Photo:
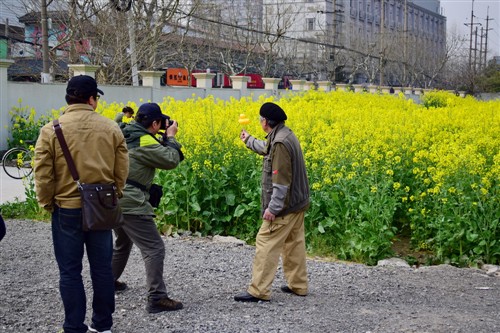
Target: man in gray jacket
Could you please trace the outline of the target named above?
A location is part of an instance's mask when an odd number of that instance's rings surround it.
[[[135,121],[125,127],[123,131],[129,152],[129,174],[123,196],[120,200],[125,222],[123,226],[114,230],[116,237],[113,254],[112,267],[115,280],[115,290],[119,291],[127,289],[126,283],[118,281],[126,266],[133,244],[140,249],[145,264],[146,274],[146,282],[148,291],[147,310],[150,313],[179,310],[183,307],[182,303],[169,298],[163,278],[163,274],[165,251],[164,243],[156,227],[154,220],[154,210],[149,201],[149,190],[152,184],[156,169],[174,169],[179,164],[183,157],[180,144],[174,138],[178,130],[177,123],[174,121],[167,127],[168,117],[163,114],[158,104],[154,103],[145,103],[139,107]],[[155,137],[161,129],[166,129],[166,134],[162,143]]]
[[[309,187],[305,164],[301,148],[297,136],[283,123],[287,118],[286,114],[276,103],[264,103],[260,110],[260,119],[262,128],[267,134],[267,141],[258,140],[243,130],[239,136],[249,149],[263,156],[261,211],[263,221],[256,239],[256,252],[253,264],[252,280],[246,292],[240,293],[233,298],[237,301],[248,302],[269,301],[271,292],[270,288],[274,279],[280,257],[282,253],[283,269],[288,284],[281,287],[281,291],[301,296],[307,295],[308,287],[304,227],[304,218],[305,212],[309,206]]]

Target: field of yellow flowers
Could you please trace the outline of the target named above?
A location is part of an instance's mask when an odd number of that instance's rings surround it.
[[[312,204],[306,216],[306,235],[310,252],[372,264],[380,259],[391,255],[391,245],[398,235],[410,235],[413,250],[424,250],[432,254],[431,261],[465,265],[481,262],[500,264],[500,101],[480,102],[471,97],[461,98],[445,92],[432,92],[423,96],[423,104],[417,104],[401,95],[377,95],[337,91],[329,92],[310,91],[302,94],[290,94],[276,101],[288,114],[287,125],[297,134],[304,151],[312,193]],[[223,101],[193,96],[189,101],[178,101],[167,98],[159,103],[163,111],[179,123],[178,139],[182,144],[186,158],[176,170],[158,172],[156,182],[163,184],[165,194],[159,207],[157,220],[160,230],[187,229],[205,234],[225,234],[252,240],[259,227],[261,157],[246,149],[238,137],[242,127],[258,138],[265,138],[258,120],[259,105],[274,98],[247,99]],[[100,103],[98,112],[113,119],[124,105]],[[242,113],[251,121],[243,126],[237,121]]]

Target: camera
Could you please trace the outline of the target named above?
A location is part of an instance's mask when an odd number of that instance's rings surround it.
[[[166,117],[168,118],[163,121],[162,122],[160,129],[165,130],[169,127],[173,125],[174,121],[175,120],[170,119],[170,117],[168,116]]]

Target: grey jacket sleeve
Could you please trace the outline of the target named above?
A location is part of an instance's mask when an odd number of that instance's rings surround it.
[[[246,147],[250,149],[258,154],[263,155],[265,155],[265,150],[267,142],[267,141],[257,139],[252,136],[250,136],[246,142]]]
[[[288,193],[289,187],[284,185],[273,183],[273,192],[269,206],[268,204],[269,211],[275,215],[279,214],[285,207],[285,200]]]

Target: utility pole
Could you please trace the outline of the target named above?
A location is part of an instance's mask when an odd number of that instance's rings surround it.
[[[474,76],[475,76],[477,68],[476,69],[477,65],[477,40],[478,30],[477,25],[475,29],[474,40],[474,55],[473,72]]]
[[[379,71],[380,69],[379,76],[379,85],[382,86],[383,84],[383,51],[384,33],[385,15],[385,10],[384,6],[385,4],[385,0],[381,0],[381,9],[380,36],[380,40],[379,61]]]
[[[473,48],[473,41],[474,29],[474,25],[482,25],[479,23],[475,23],[474,20],[474,0],[472,0],[471,18],[471,22],[469,23],[465,23],[466,27],[470,25],[470,36],[469,59],[469,66],[470,80],[470,84],[471,84],[470,88],[474,93],[475,87],[474,88],[475,84],[476,76],[475,78],[476,72],[476,62],[477,40],[477,27],[476,30],[475,38],[476,42],[476,47]],[[474,64],[472,63],[473,59],[473,50],[474,48]]]
[[[472,48],[473,34],[474,16],[474,10],[473,12],[474,4],[474,0],[472,0],[471,18],[470,27],[470,39],[469,58],[469,69],[472,69]]]
[[[484,28],[482,27],[481,27],[479,47],[479,70],[482,70],[483,66],[482,59],[483,61],[483,43],[484,31],[483,33]],[[477,27],[476,30],[477,32]]]
[[[129,38],[130,52],[130,56],[132,75],[132,86],[139,86],[138,71],[137,60],[136,41],[135,24],[135,20],[134,15],[132,10],[128,10],[128,19],[127,21]]]
[[[404,68],[403,81],[406,85],[407,79],[406,77],[407,73],[407,66],[409,58],[408,51],[408,15],[407,0],[405,0],[404,3],[404,33]]]
[[[485,42],[484,59],[484,63],[485,67],[487,64],[487,60],[488,44],[488,31],[493,29],[489,29],[489,21],[494,19],[492,17],[490,20],[489,15],[489,8],[488,6],[487,11],[486,25],[485,34]]]
[[[41,75],[41,83],[52,83],[52,78],[50,72],[49,46],[48,43],[48,25],[47,4],[47,0],[41,0],[41,16],[42,38],[42,55],[43,69]]]

